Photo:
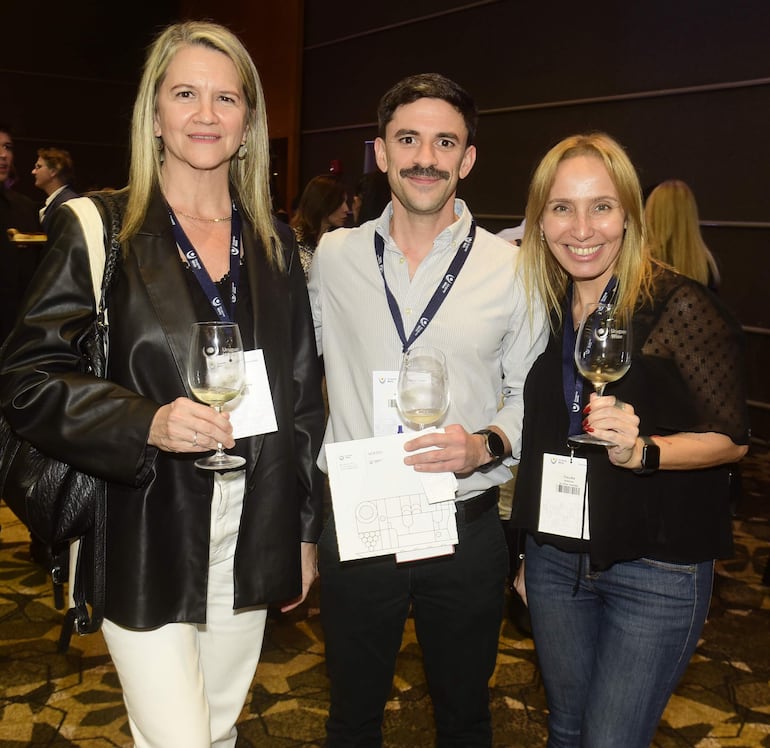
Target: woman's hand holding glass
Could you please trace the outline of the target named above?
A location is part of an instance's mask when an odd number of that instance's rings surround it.
[[[584,410],[583,426],[587,433],[612,442],[607,445],[607,452],[611,462],[620,467],[639,467],[638,463],[633,463],[634,453],[638,441],[640,420],[633,407],[630,403],[619,400],[614,395],[602,396],[592,394],[588,405]]]
[[[629,314],[617,309],[613,304],[595,303],[587,305],[577,333],[574,354],[574,358],[577,369],[582,376],[590,381],[594,387],[596,395],[603,396],[606,385],[623,377],[631,366],[632,334]],[[617,437],[611,433],[605,435],[595,434],[597,423],[584,421],[583,426],[587,433],[569,436],[569,442],[576,444],[589,444],[612,447],[617,444]],[[593,406],[591,403],[584,412],[589,412]],[[613,429],[602,428],[603,431],[613,431]]]
[[[222,443],[225,448],[232,448],[235,444],[232,428],[227,415],[217,413],[213,408],[186,397],[180,397],[162,406],[156,411],[150,426],[148,444],[166,452],[179,453],[200,453],[214,449],[217,443]]]
[[[198,400],[211,406],[217,413],[221,413],[223,405],[238,397],[244,384],[245,374],[244,352],[238,324],[219,322],[197,323],[192,326],[188,371],[188,380],[193,394]],[[225,454],[222,443],[217,443],[215,455],[195,461],[198,468],[213,470],[227,470],[240,467],[245,464],[245,458]],[[193,446],[197,446],[197,439],[195,435],[192,440]]]

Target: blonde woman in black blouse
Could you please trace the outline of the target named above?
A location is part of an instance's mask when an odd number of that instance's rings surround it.
[[[652,740],[664,708],[694,652],[708,611],[713,577],[713,560],[732,554],[727,465],[746,454],[749,437],[740,328],[716,298],[701,285],[655,263],[645,247],[641,190],[635,170],[621,146],[603,133],[569,137],[552,148],[539,164],[530,187],[521,257],[530,288],[545,299],[551,315],[550,344],[531,369],[524,390],[525,411],[522,455],[516,485],[512,523],[527,532],[526,563],[516,586],[527,599],[549,707],[549,748],[646,748]],[[575,371],[570,340],[586,304],[599,300],[615,283],[617,304],[633,312],[633,353],[630,371],[598,398]],[[553,517],[564,520],[563,508],[555,511],[560,481],[568,479],[578,485],[573,525],[555,534]],[[583,446],[571,453],[567,437],[585,430],[614,443],[611,447]]]

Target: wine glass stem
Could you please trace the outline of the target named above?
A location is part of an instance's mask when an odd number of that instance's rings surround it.
[[[602,382],[604,383],[595,384],[594,387],[595,391],[598,396],[603,396],[606,383]]]
[[[222,443],[217,442],[217,448],[216,452],[218,456],[223,454],[224,452]],[[221,413],[222,411],[222,405],[214,405],[213,407],[217,413]]]

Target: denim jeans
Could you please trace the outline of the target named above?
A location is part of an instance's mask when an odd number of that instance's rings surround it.
[[[545,687],[549,711],[549,748],[649,748],[665,707],[695,651],[709,609],[713,578],[713,561],[689,564],[668,563],[644,558],[615,564],[604,572],[591,570],[586,555],[564,552],[548,545],[540,546],[529,536],[526,547],[526,586],[536,650]]]

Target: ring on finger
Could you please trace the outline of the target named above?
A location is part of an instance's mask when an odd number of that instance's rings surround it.
[[[197,431],[195,431],[192,440],[192,446],[197,447],[198,445],[197,440],[198,436]]]

